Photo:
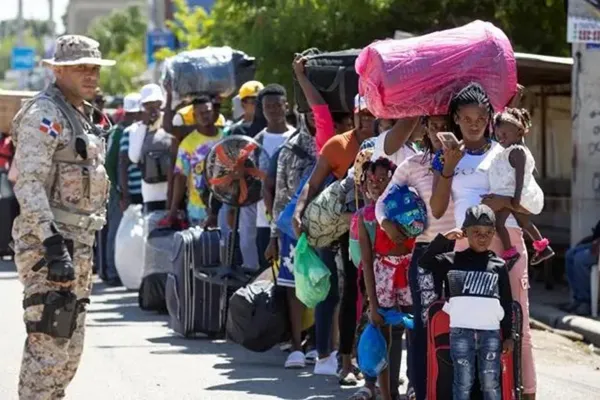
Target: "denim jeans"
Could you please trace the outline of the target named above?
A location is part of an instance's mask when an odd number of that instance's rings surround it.
[[[591,250],[592,244],[588,243],[571,248],[566,253],[566,273],[568,281],[572,294],[573,300],[577,302],[590,304],[591,299],[590,288],[591,268],[599,259],[593,255]]]
[[[501,361],[502,343],[499,330],[479,330],[460,328],[450,328],[450,351],[454,369],[453,392],[453,400],[470,400],[472,387],[475,381],[475,374],[478,370],[483,400],[501,400]]]

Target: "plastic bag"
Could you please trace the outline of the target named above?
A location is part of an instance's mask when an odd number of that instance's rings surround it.
[[[382,200],[385,207],[384,213],[385,218],[400,225],[403,232],[410,238],[414,238],[422,234],[428,226],[428,216],[426,206],[424,202],[418,195],[415,190],[405,185],[399,185],[393,184],[389,189],[386,196]]]
[[[372,377],[376,377],[388,366],[388,353],[386,340],[381,332],[377,327],[370,323],[369,323],[362,333],[358,342],[357,355],[359,367],[362,372],[367,376]]]
[[[374,42],[361,52],[356,62],[356,70],[360,77],[359,84],[359,92],[365,97],[369,109],[376,117],[393,119],[413,116],[447,114],[449,102],[453,95],[472,81],[480,83],[486,91],[495,110],[504,108],[516,92],[517,78],[515,57],[510,41],[502,31],[490,23],[478,20],[458,28],[435,32],[427,35],[401,40],[387,40]]]
[[[145,246],[144,219],[142,213],[142,205],[131,205],[124,213],[118,228],[115,241],[115,266],[123,284],[127,289],[136,290],[140,288],[144,266],[143,254],[145,253]]]
[[[310,176],[310,173],[304,176],[299,185],[295,193],[289,202],[279,215],[277,219],[277,228],[284,234],[293,239],[297,240],[296,234],[292,226],[292,222],[298,198]]]
[[[393,325],[391,326],[401,325],[410,330],[414,329],[414,320],[412,315],[405,313],[392,309],[385,310],[380,308],[378,311],[383,317],[387,325]]]
[[[296,287],[296,295],[299,300],[309,308],[313,308],[327,297],[330,289],[330,277],[331,273],[327,267],[321,260],[314,250],[309,246],[306,234],[302,233],[295,248],[294,267],[294,275]]]
[[[174,92],[180,97],[201,93],[217,94],[224,97],[228,97],[243,83],[247,80],[251,80],[254,74],[253,69],[251,74],[241,74],[240,80],[246,79],[240,83],[235,79],[239,69],[250,68],[247,64],[254,66],[254,58],[248,57],[245,53],[226,47],[208,47],[201,49],[182,52],[166,60],[163,69],[161,78],[163,86],[170,84]]]

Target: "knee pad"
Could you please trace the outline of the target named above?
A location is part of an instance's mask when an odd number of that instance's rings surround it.
[[[23,301],[23,308],[25,309],[31,306],[40,305],[44,306],[41,319],[40,321],[32,322],[26,322],[26,327],[27,333],[43,333],[55,338],[61,338],[70,339],[76,328],[78,315],[85,310],[85,304],[89,303],[89,299],[84,299],[78,300],[75,294],[69,291],[48,291],[50,292],[34,294]]]

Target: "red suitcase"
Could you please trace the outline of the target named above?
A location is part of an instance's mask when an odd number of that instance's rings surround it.
[[[450,352],[449,315],[441,310],[445,302],[440,300],[433,303],[428,310],[427,338],[428,342],[427,379],[427,400],[452,400],[453,367]],[[520,344],[522,325],[522,312],[519,303],[513,302],[513,328],[515,332],[515,351],[502,356],[502,400],[520,400],[522,395],[520,367],[515,368],[515,365],[520,366]],[[473,388],[472,399],[482,399],[477,378]]]

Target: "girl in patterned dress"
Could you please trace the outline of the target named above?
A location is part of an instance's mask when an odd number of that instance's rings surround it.
[[[512,244],[505,223],[508,217],[512,214],[522,229],[532,238],[534,248],[536,252],[531,261],[532,266],[538,264],[552,257],[554,253],[550,247],[548,239],[544,238],[536,227],[530,220],[530,216],[541,213],[544,203],[544,194],[533,175],[535,168],[535,161],[530,151],[525,144],[523,138],[528,133],[531,126],[530,113],[524,109],[508,108],[501,112],[496,114],[494,118],[494,133],[499,143],[505,149],[493,159],[489,170],[490,192],[494,194],[511,197],[512,209],[504,208],[496,212],[497,225],[496,230],[504,248],[502,256],[507,262],[509,271],[519,257],[519,253]]]
[[[407,312],[412,303],[408,282],[408,268],[410,264],[412,250],[414,246],[414,239],[410,239],[400,244],[393,242],[381,228],[375,217],[375,203],[389,183],[396,167],[389,159],[380,158],[373,162],[368,162],[363,166],[362,181],[369,198],[372,202],[361,210],[358,223],[360,247],[365,284],[369,302],[369,314],[371,322],[381,328],[389,347],[391,343],[391,327],[385,324],[383,318],[377,311],[381,308],[388,309],[392,308]],[[389,366],[378,376],[382,399],[389,400],[399,398],[398,385],[401,354],[401,349],[399,354],[390,354]]]

